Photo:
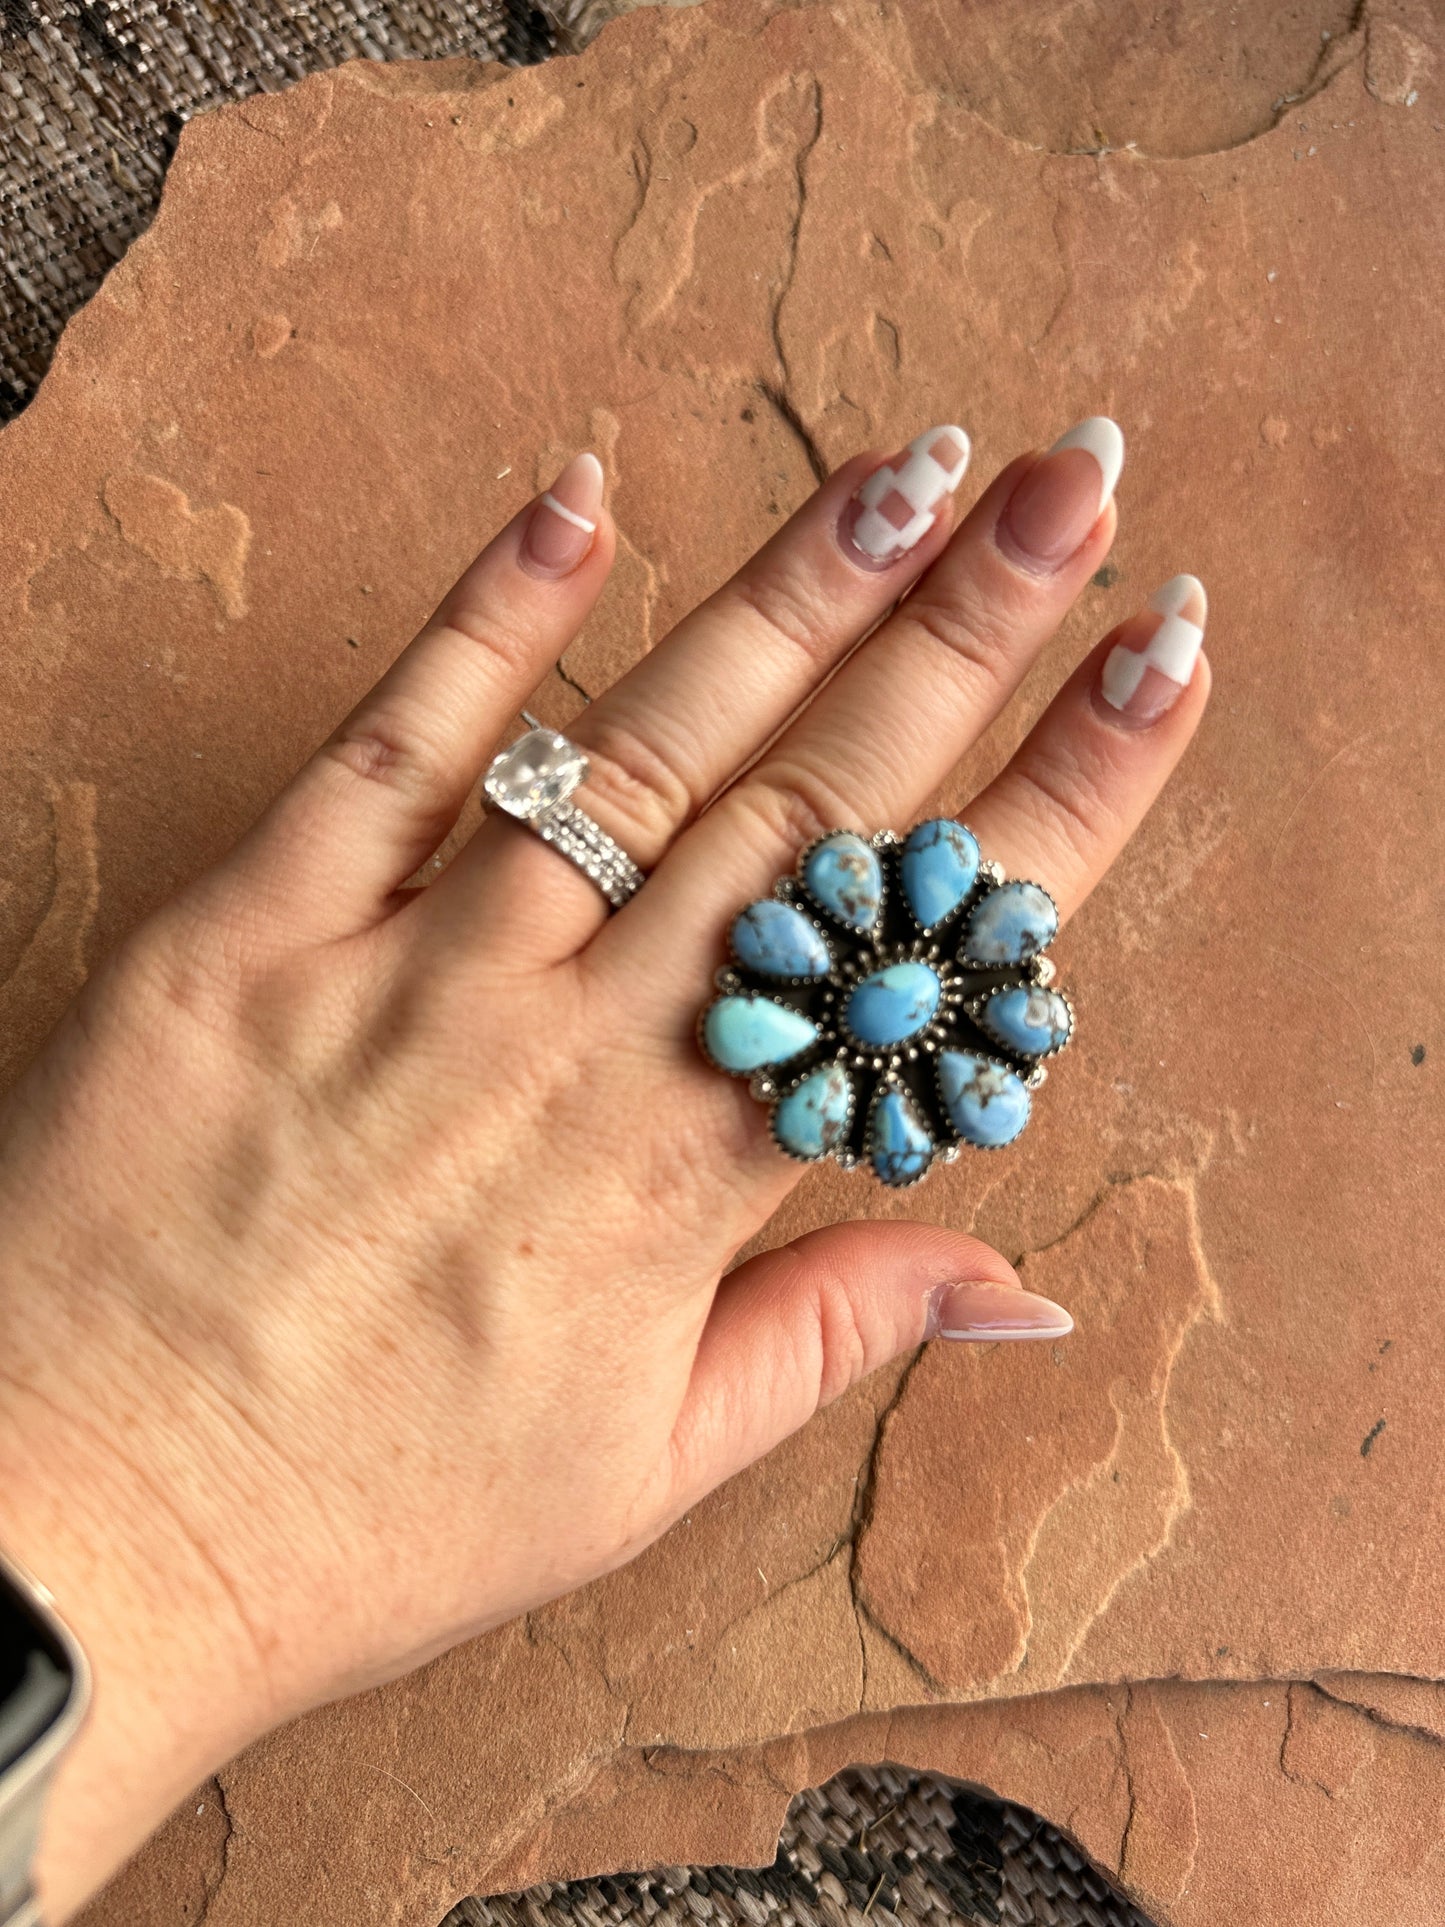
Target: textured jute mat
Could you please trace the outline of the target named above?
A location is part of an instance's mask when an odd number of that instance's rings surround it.
[[[1082,1852],[1036,1814],[940,1777],[884,1765],[846,1769],[822,1787],[803,1790],[789,1806],[775,1862],[766,1869],[671,1867],[463,1900],[441,1927],[698,1927],[950,1927],[1152,1927],[1148,1921]]]
[[[525,67],[556,51],[555,29],[527,0],[109,0],[0,0],[0,422],[18,413],[38,386],[63,326],[155,213],[167,165],[185,121],[201,110],[259,91],[277,91],[311,72],[357,58],[383,60],[464,55]]]

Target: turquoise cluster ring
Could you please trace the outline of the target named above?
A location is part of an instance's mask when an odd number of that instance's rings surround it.
[[[1058,906],[1038,882],[1006,878],[963,822],[938,817],[919,824],[906,835],[833,830],[802,850],[795,874],[737,913],[727,933],[731,960],[715,976],[717,994],[699,1016],[699,1044],[709,1062],[731,1076],[748,1079],[754,1096],[769,1105],[772,1136],[784,1154],[808,1164],[830,1158],[844,1168],[868,1167],[885,1186],[906,1188],[968,1147],[997,1150],[1015,1141],[1029,1120],[1033,1093],[1047,1076],[1043,1060],[1065,1048],[1074,1033],[1075,1011],[1044,951],[1059,927]]]

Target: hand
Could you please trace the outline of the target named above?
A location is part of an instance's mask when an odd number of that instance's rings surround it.
[[[749,1090],[703,1062],[693,1037],[730,918],[827,828],[907,826],[1011,694],[1112,543],[1116,429],[1096,423],[1074,447],[1010,463],[956,529],[952,494],[967,453],[960,430],[932,430],[913,445],[936,517],[912,547],[887,549],[911,513],[896,492],[868,517],[850,500],[880,452],[847,461],[749,562],[570,727],[592,761],[581,803],[652,874],[615,917],[589,880],[519,823],[490,816],[429,888],[403,887],[452,828],[491,750],[600,596],[616,547],[595,458],[569,463],[552,497],[595,529],[531,503],[484,550],[423,631],[227,857],[146,920],[99,967],[0,1110],[0,1540],[48,1582],[94,1660],[97,1703],[51,1801],[38,1877],[49,1918],[70,1913],[189,1788],[258,1734],[309,1705],[380,1680],[627,1560],[701,1497],[857,1380],[929,1334],[1059,1336],[1070,1322],[978,1241],[914,1222],[840,1224],[726,1271],[802,1174],[775,1147]],[[1049,886],[1067,917],[1098,882],[1182,754],[1207,700],[1202,589],[1185,576],[1081,663],[1003,772],[964,812],[988,856]]]

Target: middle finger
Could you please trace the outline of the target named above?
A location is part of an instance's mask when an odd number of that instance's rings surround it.
[[[1123,455],[1122,433],[1108,418],[1091,418],[1042,457],[1022,456],[996,478],[919,584],[770,747],[675,845],[623,916],[597,940],[603,949],[648,950],[651,938],[670,949],[678,968],[689,971],[693,961],[678,954],[677,929],[687,927],[699,872],[727,895],[790,863],[799,848],[834,828],[885,826],[932,794],[1006,702],[1110,547],[1117,517],[1111,498]]]

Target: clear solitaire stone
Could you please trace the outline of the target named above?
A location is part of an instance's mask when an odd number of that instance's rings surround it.
[[[526,820],[543,814],[569,798],[585,779],[588,769],[587,756],[556,731],[536,727],[494,758],[484,780],[484,793],[498,808]]]

